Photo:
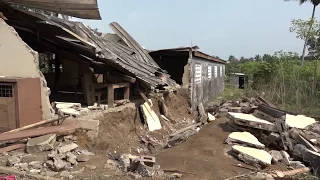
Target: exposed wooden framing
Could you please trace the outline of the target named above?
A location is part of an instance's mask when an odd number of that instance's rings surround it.
[[[86,101],[88,105],[93,105],[95,102],[95,98],[94,87],[93,87],[94,85],[92,77],[92,73],[88,72],[85,72],[83,75],[83,88]]]
[[[130,83],[121,83],[119,84],[109,84],[108,87],[108,106],[109,108],[113,108],[114,106],[114,90],[120,88],[124,88],[124,99],[128,99],[129,101],[130,91]]]

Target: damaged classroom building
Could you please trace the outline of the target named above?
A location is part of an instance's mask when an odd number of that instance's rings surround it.
[[[200,51],[198,46],[148,50],[144,48],[121,26],[116,22],[109,23],[109,27],[115,33],[102,33],[80,22],[76,22],[22,7],[30,7],[59,14],[85,19],[101,19],[96,0],[75,1],[71,0],[0,0],[0,168],[1,178],[14,179],[18,177],[46,180],[69,179],[118,179],[120,175],[132,179],[138,179],[143,177],[171,179],[183,178],[188,179],[222,179],[234,175],[231,179],[239,179],[254,174],[265,179],[272,179],[311,171],[320,178],[320,125],[315,119],[279,109],[264,98],[264,93],[251,98],[246,97],[233,101],[222,101],[219,105],[213,102],[224,91],[225,65],[226,61]],[[231,81],[236,88],[244,88],[245,81],[244,74],[236,73]],[[294,170],[287,171],[279,163]],[[276,172],[264,167],[277,168]],[[192,172],[184,171],[189,166]],[[172,166],[177,169],[165,169]]]

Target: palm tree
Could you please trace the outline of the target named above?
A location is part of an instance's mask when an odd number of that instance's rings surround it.
[[[300,5],[307,2],[311,2],[313,5],[313,9],[311,19],[309,28],[308,32],[310,32],[312,28],[314,21],[315,12],[316,8],[320,3],[320,0],[299,0],[300,4]],[[305,56],[306,46],[307,48],[308,37],[306,37],[303,49],[302,56],[302,63],[303,63]],[[284,0],[287,1],[289,0]]]

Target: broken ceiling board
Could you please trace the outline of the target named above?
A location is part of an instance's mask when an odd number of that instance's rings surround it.
[[[272,157],[269,153],[263,150],[258,149],[249,147],[246,147],[238,145],[234,145],[233,147],[232,145],[232,150],[238,154],[238,158],[248,164],[258,167],[262,166],[266,166],[271,165]]]
[[[143,103],[141,106],[142,112],[145,120],[148,125],[150,131],[158,130],[162,128],[159,118],[156,114],[152,109],[152,102],[150,98],[148,101],[151,102],[151,107],[148,102]]]
[[[234,132],[230,134],[226,140],[227,143],[237,143],[244,144],[248,146],[257,148],[262,149],[266,148],[265,147],[265,145],[260,142],[259,141],[255,136],[248,132]]]
[[[268,121],[258,118],[251,114],[238,113],[228,112],[229,118],[235,122],[233,123],[243,126],[251,127],[253,128],[265,130],[275,132],[277,132],[277,128],[276,128],[275,124],[272,123]]]
[[[287,123],[289,127],[293,128],[304,129],[308,126],[317,122],[315,120],[314,118],[307,117],[303,115],[297,115],[297,116],[289,114],[286,114],[286,123]]]

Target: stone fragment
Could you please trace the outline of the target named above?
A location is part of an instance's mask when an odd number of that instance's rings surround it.
[[[234,132],[230,134],[226,140],[227,143],[230,144],[237,143],[244,144],[248,146],[257,148],[262,149],[266,148],[265,147],[265,145],[259,142],[259,141],[255,136],[248,132]]]
[[[282,157],[283,157],[283,161],[286,165],[290,165],[290,160],[291,162],[290,157],[290,155],[285,151],[281,151]]]
[[[29,171],[28,164],[26,163],[18,163],[14,164],[14,166],[15,167],[22,171]]]
[[[152,177],[155,173],[155,171],[153,167],[147,165],[141,161],[140,161],[136,170],[136,172],[140,174],[141,176]]]
[[[211,115],[213,114],[208,113],[208,120],[209,122],[214,121],[216,120],[215,116]]]
[[[283,160],[283,159],[282,155],[280,151],[272,150],[269,152],[272,157],[272,162],[276,163]]]
[[[93,165],[86,165],[85,167],[92,170],[96,169],[97,167]]]
[[[173,179],[174,180],[182,177],[182,174],[178,173],[175,173],[168,175],[168,179]]]
[[[105,165],[105,168],[112,170],[116,170],[117,169],[119,164],[118,163],[118,162],[114,160],[108,159]]]
[[[36,169],[32,169],[28,172],[35,174],[39,174],[41,171],[42,170]]]
[[[271,164],[272,156],[267,152],[263,150],[247,147],[242,146],[238,145],[234,145],[233,147],[232,145],[232,149],[236,154],[237,152],[237,157],[244,162],[250,165],[252,165],[258,167],[265,167]]]
[[[73,179],[73,177],[71,173],[66,171],[62,171],[60,174],[60,176],[65,178],[72,179]]]
[[[290,161],[290,166],[294,168],[295,169],[305,168],[306,167],[302,162],[298,161]]]
[[[16,156],[12,156],[8,158],[7,161],[7,166],[13,166],[18,163],[20,163],[21,159]]]
[[[67,157],[67,161],[71,163],[73,165],[77,165],[78,164],[77,160],[77,156],[70,152],[69,151],[66,155]]]
[[[89,161],[90,158],[89,155],[83,154],[81,154],[77,156],[76,160],[79,162],[85,162]]]
[[[78,145],[74,143],[70,143],[70,144],[63,145],[57,148],[57,150],[61,155],[61,153],[65,153],[73,150],[77,148],[78,146]]]
[[[50,134],[46,135],[30,139],[28,141],[26,145],[26,151],[29,153],[36,153],[44,151],[52,150],[54,148],[54,144],[56,141],[56,134]]]
[[[42,163],[39,161],[32,161],[34,162],[30,162],[29,165],[31,167],[35,169],[41,169],[42,167]]]

